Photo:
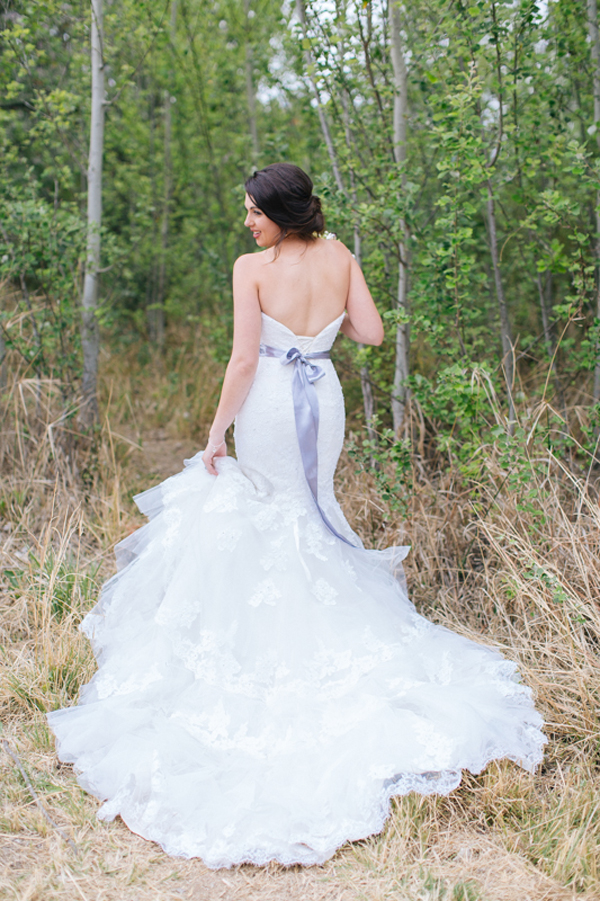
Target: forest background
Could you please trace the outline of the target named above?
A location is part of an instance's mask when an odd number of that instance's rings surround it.
[[[0,2],[0,334],[2,579],[0,700],[4,733],[2,831],[5,897],[201,897],[198,871],[154,857],[119,828],[95,823],[92,803],[56,763],[42,713],[74,700],[94,665],[76,627],[110,569],[113,544],[139,523],[130,498],[203,445],[232,338],[231,267],[237,256],[254,248],[243,223],[244,180],[255,168],[284,159],[306,168],[323,200],[328,230],[352,247],[387,325],[382,348],[361,348],[341,339],[334,349],[346,396],[350,435],[337,480],[351,522],[371,547],[402,540],[414,545],[407,572],[412,596],[423,613],[476,639],[492,641],[517,662],[546,720],[549,743],[544,769],[532,780],[508,764],[496,765],[448,799],[402,799],[384,836],[343,852],[322,872],[234,875],[229,897],[297,897],[501,899],[598,897],[600,820],[598,443],[600,436],[600,49],[596,0],[415,0],[411,3],[344,0],[120,0]],[[30,795],[32,786],[79,847],[76,859]],[[103,137],[90,167],[90,123],[101,111]]]

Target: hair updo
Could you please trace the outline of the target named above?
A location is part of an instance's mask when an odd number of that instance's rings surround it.
[[[253,173],[245,183],[245,189],[254,204],[282,230],[276,244],[276,249],[287,236],[293,235],[307,241],[313,240],[324,231],[325,222],[319,197],[312,194],[313,183],[309,176],[299,167],[288,163],[275,163]]]

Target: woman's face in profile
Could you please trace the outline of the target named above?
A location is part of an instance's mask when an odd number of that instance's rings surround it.
[[[245,200],[245,206],[247,213],[244,223],[251,231],[256,243],[260,247],[270,247],[275,244],[279,236],[281,230],[279,226],[265,215],[254,203],[250,196],[246,193]]]

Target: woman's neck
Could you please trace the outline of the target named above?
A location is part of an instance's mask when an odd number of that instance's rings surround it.
[[[294,235],[288,235],[279,245],[275,244],[266,249],[272,259],[282,258],[296,258],[303,255],[311,242]]]

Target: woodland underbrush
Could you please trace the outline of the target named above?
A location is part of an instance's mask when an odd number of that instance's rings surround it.
[[[76,407],[66,409],[59,384],[24,377],[15,367],[2,392],[0,447],[0,643],[0,785],[1,896],[8,898],[152,898],[209,897],[240,898],[447,899],[452,901],[594,898],[600,897],[600,515],[597,465],[578,443],[574,428],[541,429],[547,419],[533,403],[518,412],[518,423],[509,429],[491,392],[486,414],[491,425],[480,444],[465,449],[436,439],[436,427],[414,403],[404,436],[392,438],[383,428],[377,446],[362,438],[359,419],[350,418],[349,449],[340,462],[336,484],[347,516],[368,546],[411,544],[406,570],[410,593],[419,611],[440,624],[499,649],[516,662],[545,720],[548,742],[544,764],[533,777],[507,762],[493,764],[480,776],[467,775],[461,788],[447,798],[406,797],[394,803],[393,814],[383,834],[345,848],[326,867],[297,870],[240,868],[222,877],[203,871],[198,861],[173,861],[117,823],[101,824],[93,817],[97,804],[80,790],[70,769],[57,763],[44,712],[73,702],[95,668],[89,645],[76,628],[112,570],[113,545],[141,523],[131,496],[182,465],[177,448],[201,444],[220,384],[211,356],[181,342],[162,360],[140,359],[139,347],[103,359],[101,422],[93,436],[79,435]],[[75,854],[42,812],[42,807],[78,847]],[[570,409],[573,422],[585,422],[585,411]],[[150,464],[147,448],[155,442]]]

